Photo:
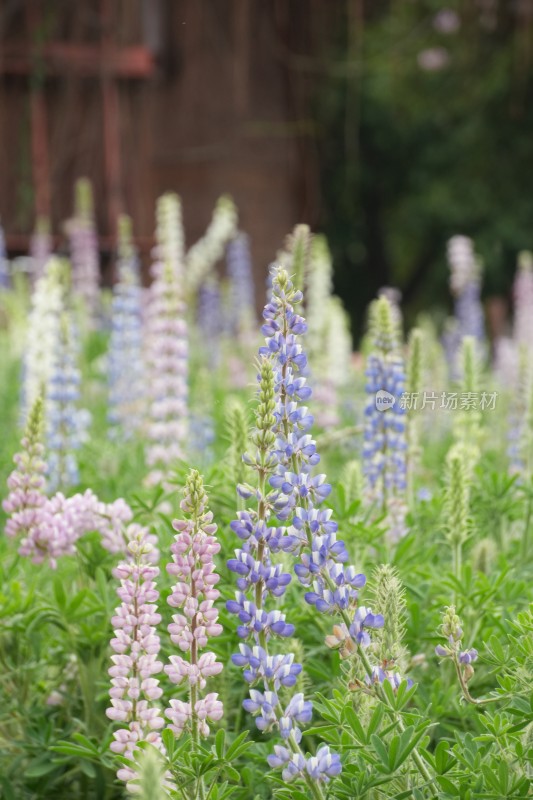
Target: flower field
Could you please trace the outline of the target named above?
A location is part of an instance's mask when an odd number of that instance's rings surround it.
[[[186,246],[179,197],[169,193],[158,200],[150,288],[144,288],[129,218],[120,218],[114,286],[102,288],[90,183],[78,182],[76,214],[68,226],[69,258],[53,255],[46,231],[36,232],[30,259],[10,263],[0,250],[0,365],[2,518],[0,608],[0,796],[6,800],[109,800],[134,795],[145,800],[267,800],[360,800],[447,798],[498,800],[531,796],[533,741],[533,614],[532,610],[533,444],[533,258],[522,252],[517,270],[512,337],[488,343],[480,296],[483,270],[470,240],[457,235],[448,245],[452,315],[440,330],[428,312],[406,331],[398,292],[386,287],[368,309],[365,337],[353,347],[346,314],[333,289],[333,268],[326,240],[297,225],[255,287],[248,238],[239,230],[237,210],[229,198],[220,198],[203,238]]]

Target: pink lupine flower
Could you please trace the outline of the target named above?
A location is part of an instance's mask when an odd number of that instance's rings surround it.
[[[40,510],[47,500],[45,492],[45,474],[47,467],[44,457],[44,447],[42,443],[43,425],[43,404],[42,397],[38,396],[30,412],[24,437],[21,442],[22,451],[14,456],[16,468],[8,478],[7,484],[10,491],[8,496],[2,503],[3,509],[10,517],[7,522],[5,531],[7,536],[12,537],[22,534],[27,534],[38,518]]]
[[[170,680],[177,685],[184,683],[189,686],[189,702],[172,698],[165,714],[171,723],[169,727],[178,737],[186,728],[191,727],[194,739],[199,735],[208,736],[209,730],[206,720],[217,721],[222,717],[224,707],[213,692],[202,698],[198,698],[198,691],[204,689],[208,678],[220,673],[222,665],[211,650],[199,656],[199,651],[207,646],[209,638],[222,634],[222,627],[218,622],[218,612],[214,605],[220,594],[216,588],[219,578],[212,558],[220,551],[220,545],[215,536],[217,527],[213,520],[213,513],[207,510],[207,498],[201,477],[196,470],[190,470],[185,489],[185,496],[179,505],[187,518],[173,521],[173,526],[177,533],[171,548],[173,559],[167,566],[167,571],[177,579],[168,600],[169,605],[181,611],[173,616],[173,621],[168,627],[171,640],[184,655],[172,655],[164,669]]]
[[[39,564],[47,561],[52,568],[56,568],[58,558],[75,554],[76,541],[87,532],[96,531],[102,536],[102,546],[112,553],[128,553],[127,544],[141,535],[153,546],[148,561],[157,561],[158,552],[155,546],[157,538],[145,529],[134,523],[127,524],[133,517],[132,511],[123,499],[119,499],[109,504],[102,503],[91,490],[67,498],[60,491],[51,498],[43,497],[41,504],[29,513],[28,509],[23,510],[29,524],[24,528],[19,525],[13,527],[15,533],[21,532],[25,534],[21,541],[19,552],[22,556],[30,557],[34,563]]]
[[[132,761],[132,767],[122,767],[117,774],[120,779],[128,782],[136,777],[134,766],[136,749],[139,741],[149,742],[162,750],[161,738],[158,732],[165,724],[156,703],[162,693],[157,676],[164,666],[158,659],[160,642],[156,629],[161,619],[156,604],[159,597],[155,582],[159,569],[150,562],[152,548],[144,529],[140,527],[128,545],[130,560],[121,562],[112,574],[121,581],[117,593],[122,602],[117,608],[113,617],[114,635],[110,643],[114,653],[109,671],[111,678],[111,704],[106,713],[109,719],[122,723],[122,727],[114,733],[114,741],[110,746],[112,751],[120,754]]]

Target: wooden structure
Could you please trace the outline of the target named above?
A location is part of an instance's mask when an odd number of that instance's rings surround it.
[[[290,83],[280,44],[288,29],[285,0],[99,0],[11,0],[0,7],[0,216],[11,252],[25,252],[37,215],[49,216],[54,235],[61,238],[63,222],[72,214],[73,182],[84,174],[93,181],[102,249],[113,247],[117,215],[123,210],[131,214],[140,248],[147,251],[152,240],[155,197],[167,189],[177,190],[183,200],[186,232],[189,243],[204,231],[217,196],[230,193],[238,206],[242,228],[251,235],[254,259],[262,274],[292,226],[299,221],[313,222],[316,215],[315,174],[303,171],[302,149],[306,147],[305,119],[294,119]]]

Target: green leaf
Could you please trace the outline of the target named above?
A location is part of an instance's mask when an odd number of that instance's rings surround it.
[[[383,717],[384,711],[383,705],[381,703],[376,706],[369,723],[367,727],[367,736],[370,737],[374,734],[379,730],[381,723]],[[388,684],[388,681],[384,682]]]
[[[434,755],[436,771],[441,775],[448,771],[456,760],[450,757],[449,748],[449,743],[445,741],[440,741],[435,749]]]
[[[224,755],[225,737],[225,733],[224,729],[220,729],[217,733],[215,739],[215,751],[218,758],[222,759]]]
[[[49,773],[57,769],[57,764],[47,758],[46,762],[40,759],[27,766],[29,767],[25,771],[25,776],[30,779],[40,777]]]
[[[352,705],[348,705],[343,709],[343,714],[351,729],[356,739],[362,744],[367,744],[367,739],[364,730],[358,717]]]
[[[440,776],[436,777],[437,782],[442,789],[452,796],[459,796],[459,789],[447,778]]]
[[[56,600],[57,604],[61,611],[65,610],[67,603],[67,596],[63,584],[63,582],[59,575],[55,575],[53,583],[53,588],[54,596]]]
[[[17,800],[13,787],[10,781],[4,776],[0,776],[0,785],[2,789],[2,796],[3,800]]]
[[[395,771],[398,765],[397,762],[397,756],[399,752],[400,748],[400,736],[393,736],[389,744],[388,762],[389,770],[391,773]]]
[[[169,761],[173,763],[176,743],[176,739],[174,733],[170,729],[166,728],[162,731],[161,736]]]
[[[229,762],[234,760],[251,747],[253,746],[253,742],[244,741],[248,738],[248,731],[242,732],[228,748],[226,754],[226,758]]]
[[[373,747],[375,751],[380,759],[382,764],[386,769],[387,772],[390,772],[389,765],[389,758],[387,749],[383,741],[376,734],[372,734],[370,738]]]
[[[231,764],[226,763],[224,766],[224,773],[232,780],[236,783],[240,783],[240,774],[235,768],[231,766]]]

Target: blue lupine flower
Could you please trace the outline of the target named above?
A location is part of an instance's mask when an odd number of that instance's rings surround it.
[[[269,655],[263,647],[257,646],[250,647],[246,645],[239,644],[239,654],[232,655],[232,661],[235,665],[249,668],[244,670],[243,675],[248,683],[253,684],[258,681],[267,682],[272,685],[273,690],[277,692],[281,686],[290,687],[295,685],[298,676],[302,670],[302,666],[294,662],[294,657],[292,653],[281,655]]]
[[[363,441],[363,470],[366,481],[368,502],[379,506],[388,515],[389,539],[396,541],[407,533],[405,519],[406,513],[407,465],[406,411],[400,399],[405,389],[405,371],[403,358],[397,351],[397,343],[389,300],[383,297],[375,304],[372,331],[375,351],[368,358],[366,371],[368,399],[365,408],[365,423]],[[381,405],[382,398],[388,401],[386,405]]]
[[[80,483],[76,453],[85,439],[90,417],[88,412],[78,407],[80,395],[81,375],[77,363],[78,348],[73,326],[67,314],[61,319],[61,327],[53,359],[53,365],[46,391],[46,424],[48,459],[48,485],[52,491],[62,487],[67,487]]]
[[[246,337],[255,325],[255,292],[248,237],[245,233],[240,233],[228,243],[226,254],[226,263],[229,280],[229,297],[228,320],[231,333],[235,336]]]
[[[143,420],[145,389],[145,371],[143,358],[142,303],[142,291],[138,258],[131,241],[123,235],[119,248],[118,271],[118,280],[113,289],[111,329],[108,358],[109,405],[108,420],[112,428],[112,436],[128,439],[141,425]],[[127,224],[121,219],[121,229]]]
[[[481,265],[479,259],[475,254],[472,240],[464,236],[454,236],[449,241],[447,246],[448,260],[450,268],[450,283],[454,299],[454,325],[447,333],[445,340],[445,347],[449,361],[450,369],[453,377],[457,377],[458,369],[458,357],[464,336],[473,336],[479,344],[479,348],[482,353],[485,336],[483,307],[481,301]]]
[[[267,731],[277,728],[282,738],[288,741],[303,767],[300,776],[309,783],[311,779],[305,771],[307,760],[299,748],[302,735],[299,725],[311,721],[312,705],[299,692],[282,708],[277,693],[281,686],[291,688],[295,685],[303,666],[295,662],[293,653],[278,654],[269,652],[277,638],[287,638],[294,635],[294,626],[279,609],[269,607],[271,600],[284,594],[291,578],[280,563],[274,563],[272,557],[277,552],[298,549],[299,535],[296,527],[289,533],[285,528],[268,525],[276,502],[282,496],[276,487],[268,488],[268,478],[276,469],[279,458],[275,449],[280,445],[271,429],[276,422],[274,397],[275,393],[274,375],[270,361],[264,359],[260,364],[259,383],[260,387],[256,426],[251,439],[256,448],[255,455],[247,454],[244,461],[258,472],[258,486],[243,484],[238,487],[240,496],[257,499],[257,510],[240,511],[230,526],[243,544],[227,562],[228,568],[237,575],[237,591],[234,599],[227,602],[227,610],[238,618],[237,634],[244,640],[232,660],[235,665],[242,668],[244,680],[251,686],[249,697],[244,702],[244,708],[254,716],[258,730]],[[321,480],[309,487],[313,492],[321,490]],[[280,760],[284,750],[276,749],[274,758]],[[307,448],[308,442],[302,442],[300,450],[312,453]],[[322,524],[327,525],[328,519],[325,515]],[[286,497],[282,505],[288,505]]]
[[[211,414],[196,410],[191,412],[189,423],[189,452],[196,462],[206,466],[212,463],[214,455],[213,452],[213,446],[216,437],[213,419]]]
[[[460,652],[459,657],[459,662],[465,664],[470,664],[477,660],[478,656],[478,651],[475,649],[471,649],[469,650]]]
[[[220,341],[223,328],[220,290],[216,276],[211,276],[199,289],[197,315],[198,327],[202,334],[202,339],[205,345],[207,360],[210,369],[216,369],[220,362]]]
[[[369,635],[365,628],[381,628],[384,624],[384,620],[383,616],[379,614],[375,615],[367,608],[362,606],[358,608],[349,631],[352,637],[362,646],[367,647],[371,642]]]

